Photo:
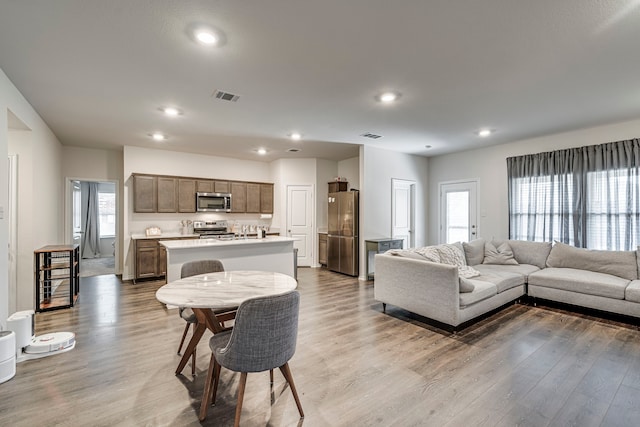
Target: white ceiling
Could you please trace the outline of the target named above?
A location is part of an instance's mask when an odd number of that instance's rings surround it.
[[[297,0],[182,0],[1,0],[0,5],[0,66],[65,145],[118,148],[124,144],[268,161],[283,157],[314,157],[341,159],[356,156],[360,144],[429,156],[640,117],[640,0],[455,0],[325,0],[312,2]],[[188,32],[198,23],[213,26],[224,34],[224,45],[213,49],[195,43]],[[403,95],[395,105],[380,105],[374,98],[383,90],[397,90]],[[222,102],[211,97],[216,89],[240,95],[238,103]],[[180,107],[185,115],[172,119],[164,117],[157,109],[168,105]],[[485,125],[498,131],[489,139],[480,139],[473,133]],[[148,135],[158,129],[170,137],[163,143],[153,142]],[[304,140],[295,143],[286,138],[291,131],[301,131]],[[384,137],[374,140],[359,136],[367,131]],[[266,147],[270,154],[261,158],[253,150]],[[297,154],[285,152],[291,146],[303,150]]]

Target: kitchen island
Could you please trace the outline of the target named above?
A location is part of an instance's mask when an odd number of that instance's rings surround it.
[[[262,239],[254,238],[229,240],[213,239],[163,240],[158,242],[166,248],[167,256],[167,273],[166,277],[167,283],[180,279],[180,272],[183,264],[190,261],[205,259],[221,259],[226,271],[239,270],[257,270],[278,272],[295,277],[294,246],[294,238],[275,236],[268,236]]]

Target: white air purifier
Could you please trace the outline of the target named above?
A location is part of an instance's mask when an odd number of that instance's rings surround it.
[[[4,331],[0,331],[0,383],[4,383],[14,377],[16,372],[16,368],[15,333],[12,331],[6,330]]]

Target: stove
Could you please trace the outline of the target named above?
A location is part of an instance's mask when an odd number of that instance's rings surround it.
[[[230,240],[234,238],[234,233],[229,231],[228,232],[227,221],[194,221],[194,233],[199,234],[201,239],[219,239]]]

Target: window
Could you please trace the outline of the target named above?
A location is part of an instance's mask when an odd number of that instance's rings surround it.
[[[81,190],[80,183],[74,180],[73,185],[73,232],[78,234],[81,230]]]
[[[115,193],[109,192],[102,192],[98,191],[98,212],[100,237],[114,237],[116,233],[115,230],[116,207],[115,198]]]
[[[541,241],[555,240],[580,247],[601,250],[636,250],[640,241],[640,139],[631,140],[507,158],[509,180],[509,236],[513,239]]]

